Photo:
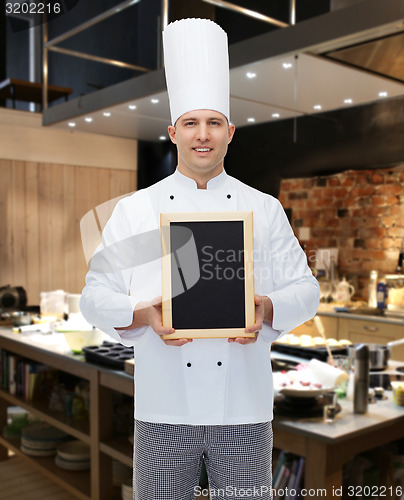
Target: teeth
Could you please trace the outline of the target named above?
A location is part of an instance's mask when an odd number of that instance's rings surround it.
[[[194,148],[196,151],[201,152],[207,152],[211,150],[210,148]]]

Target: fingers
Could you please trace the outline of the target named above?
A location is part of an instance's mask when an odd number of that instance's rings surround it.
[[[233,343],[234,342],[242,345],[246,345],[250,344],[255,343],[258,337],[259,332],[255,332],[255,337],[245,337],[229,338],[228,341],[229,343]]]
[[[254,295],[255,306],[256,305],[261,305],[262,301],[262,297],[256,294],[257,295]]]
[[[174,340],[163,340],[166,345],[171,346],[177,346],[179,347],[184,345],[190,342],[192,342],[192,339],[178,339]]]

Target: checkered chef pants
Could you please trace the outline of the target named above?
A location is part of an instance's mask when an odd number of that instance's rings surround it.
[[[136,420],[135,425],[134,468],[134,500],[194,500],[195,493],[200,493],[199,480],[203,456],[205,461],[211,495],[211,500],[218,498],[236,500],[255,499],[272,500],[272,429],[271,422],[223,426],[179,425],[160,423],[152,423]]]

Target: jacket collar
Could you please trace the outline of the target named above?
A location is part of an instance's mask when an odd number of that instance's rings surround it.
[[[182,188],[189,189],[197,189],[197,184],[195,180],[182,174],[176,169],[173,175],[173,179],[176,184]],[[215,177],[209,180],[207,184],[207,190],[218,189],[224,186],[227,180],[228,176],[224,169],[221,173]]]

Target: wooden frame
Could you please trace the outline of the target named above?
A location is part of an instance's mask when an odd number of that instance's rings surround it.
[[[174,334],[163,336],[163,339],[198,338],[221,338],[254,337],[256,333],[245,333],[245,327],[255,324],[254,281],[253,240],[253,212],[206,212],[204,213],[162,213],[160,217],[161,227],[162,259],[162,311],[163,325],[177,329]],[[217,248],[213,246],[201,246],[207,236],[208,240],[220,241],[219,245],[226,244],[215,251],[216,256],[230,252],[239,257],[233,270],[228,267],[214,268],[215,270],[223,269],[222,277],[212,278],[208,285],[203,280],[210,281],[205,277],[201,276],[201,252],[208,248]],[[195,315],[203,315],[208,323],[210,316],[221,315],[220,323],[229,321],[229,326],[222,324],[218,327],[197,325],[192,328],[187,321],[189,326],[177,326],[186,322],[177,319],[181,313],[178,302],[191,301],[191,305],[197,301],[190,299],[190,293],[195,298],[198,288],[204,291],[205,295],[200,295]],[[178,255],[190,242],[187,255],[182,262],[189,267],[189,260],[194,258],[193,273],[197,266],[198,278],[187,287],[181,269],[183,265],[179,263]],[[174,236],[173,227],[185,228],[192,237],[182,247],[177,246],[179,238]],[[239,307],[235,306],[233,298],[227,302],[215,300],[215,293],[220,300],[225,294],[229,299],[229,289],[234,296]],[[173,288],[179,275],[184,288],[178,294]],[[226,251],[224,247],[236,240],[239,248],[233,250],[228,247]],[[231,279],[223,275],[227,269],[233,272]],[[222,306],[228,313],[222,315]],[[219,225],[210,225],[210,223],[223,223]],[[221,264],[225,259],[217,259]],[[212,309],[212,301],[216,307]],[[206,315],[207,309],[211,314]],[[193,250],[189,249],[193,244]]]

